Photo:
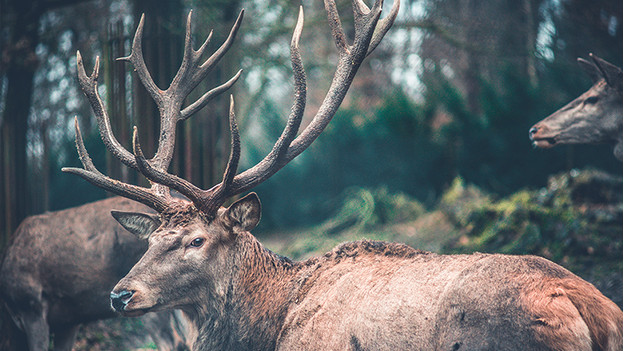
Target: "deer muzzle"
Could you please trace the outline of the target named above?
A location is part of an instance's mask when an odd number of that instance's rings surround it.
[[[110,294],[111,305],[114,310],[118,312],[124,312],[127,305],[134,295],[133,291],[123,290],[119,292],[112,291]]]
[[[557,141],[556,140],[556,134],[552,132],[545,126],[539,123],[532,127],[529,131],[529,137],[535,147],[545,148],[549,148],[555,145]]]

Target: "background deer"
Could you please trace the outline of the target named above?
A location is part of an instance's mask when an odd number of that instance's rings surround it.
[[[303,25],[302,9],[290,45],[295,84],[294,103],[284,131],[269,154],[258,164],[239,174],[240,140],[232,99],[230,106],[231,153],[221,182],[206,191],[170,173],[153,159],[147,160],[142,152],[136,128],[133,137],[133,155],[117,146],[111,151],[125,162],[132,163],[155,185],[147,188],[118,182],[100,173],[91,163],[76,123],[77,148],[85,169],[64,169],[114,193],[139,201],[156,210],[159,215],[131,212],[113,211],[113,216],[129,231],[148,238],[149,246],[144,256],[110,293],[112,307],[126,316],[139,316],[151,311],[181,309],[191,322],[195,350],[297,350],[302,349],[447,350],[622,350],[622,311],[591,285],[558,265],[539,257],[479,254],[469,255],[439,255],[416,250],[404,245],[370,241],[362,241],[343,244],[324,255],[299,263],[265,249],[250,232],[260,220],[261,206],[257,194],[251,193],[226,208],[222,206],[227,199],[247,191],[267,179],[309,146],[324,129],[338,109],[361,62],[378,44],[392,24],[400,5],[396,1],[389,16],[380,20],[382,2],[377,0],[370,10],[362,1],[354,1],[355,32],[353,44],[348,44],[333,1],[327,0],[325,6],[339,56],[336,73],[323,102],[310,124],[297,135],[305,105],[306,84],[298,44]],[[163,92],[155,87],[140,56],[141,22],[129,57],[172,129],[160,135],[159,148],[173,149],[173,137],[175,123],[185,113],[181,103],[197,82],[193,79],[204,67],[200,58],[205,44],[196,52],[191,46],[190,15],[187,27],[183,64],[169,88]],[[87,79],[79,59],[80,78],[96,82],[98,66]],[[190,200],[174,199],[169,190],[176,190]],[[105,139],[113,139],[108,128],[101,131]]]
[[[590,53],[591,63],[579,57],[578,62],[592,77],[594,84],[590,89],[563,107],[533,126],[528,133],[535,147],[548,148],[560,144],[573,144],[606,143],[614,145],[614,155],[622,162],[622,70]]]
[[[54,350],[71,350],[80,324],[116,316],[108,301],[109,292],[119,279],[123,277],[147,250],[147,242],[125,231],[109,214],[112,209],[131,211],[151,211],[148,207],[121,197],[116,197],[73,208],[29,217],[22,222],[13,236],[0,269],[0,297],[17,325],[26,335],[29,350],[44,350],[48,348],[50,334],[54,335]],[[150,334],[159,350],[176,350],[185,346],[183,327],[178,331],[171,328],[171,323],[178,325],[180,320],[171,313],[147,314],[143,319],[143,323],[154,332]]]

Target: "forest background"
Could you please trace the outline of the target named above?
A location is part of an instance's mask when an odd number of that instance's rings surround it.
[[[622,67],[622,0],[403,0],[396,24],[375,52],[364,62],[338,114],[315,143],[298,158],[256,189],[263,203],[263,219],[254,233],[276,252],[298,258],[317,253],[341,241],[365,237],[406,242],[415,247],[442,252],[498,252],[541,255],[563,265],[587,279],[622,307],[622,163],[616,160],[609,145],[560,146],[549,150],[534,149],[528,139],[528,128],[589,88],[592,82],[575,61],[591,53]],[[75,176],[61,173],[61,167],[80,166],[74,143],[74,115],[79,119],[87,147],[97,168],[118,179],[133,183],[147,182],[112,158],[100,140],[95,119],[76,79],[76,50],[80,50],[89,71],[100,56],[100,92],[108,107],[114,133],[129,150],[132,126],[137,125],[148,158],[153,152],[158,129],[155,106],[128,65],[114,59],[127,55],[140,14],[145,12],[144,53],[150,73],[164,90],[181,62],[185,18],[191,8],[196,41],[203,40],[213,28],[213,49],[221,44],[242,7],[246,16],[234,47],[194,94],[198,96],[243,69],[243,76],[232,89],[243,142],[241,171],[266,156],[281,132],[291,104],[292,86],[288,46],[300,4],[307,15],[301,45],[308,78],[308,107],[303,124],[315,114],[333,73],[336,57],[321,1],[258,0],[20,0],[0,0],[0,252],[4,249],[16,227],[27,216],[89,203],[110,195]],[[175,155],[170,171],[205,189],[219,181],[229,152],[227,117],[228,93],[179,126]],[[349,1],[337,1],[349,29]]]
[[[613,0],[508,0],[404,1],[393,31],[361,69],[339,114],[312,148],[258,189],[265,208],[261,230],[307,226],[326,219],[336,208],[327,201],[338,198],[348,187],[387,187],[391,192],[401,191],[431,207],[457,176],[501,197],[524,188],[543,188],[549,175],[566,170],[591,166],[620,175],[622,165],[615,161],[608,146],[568,146],[547,150],[533,150],[527,136],[529,127],[587,89],[592,83],[576,64],[576,58],[593,53],[621,67],[622,59],[622,2]],[[139,13],[147,13],[145,53],[150,70],[161,87],[166,87],[181,60],[184,17],[193,8],[196,37],[202,38],[214,27],[214,45],[220,44],[240,9],[245,8],[247,14],[236,45],[200,90],[217,85],[242,68],[244,77],[233,88],[243,135],[243,169],[265,156],[281,129],[290,106],[292,87],[287,47],[300,1],[156,1],[2,0],[0,31],[0,125],[2,129],[0,243],[4,243],[25,216],[70,207],[103,198],[107,194],[76,177],[59,172],[61,167],[79,165],[74,145],[73,116],[78,116],[88,148],[97,166],[122,180],[141,182],[106,153],[98,135],[92,112],[77,86],[75,52],[80,49],[89,70],[98,54],[103,59],[100,88],[111,113],[114,131],[122,144],[129,146],[132,125],[138,125],[150,153],[157,130],[154,106],[134,78],[129,65],[113,60],[127,54]],[[227,97],[223,97],[180,126],[176,157],[171,171],[205,188],[215,183],[221,173],[229,141],[226,127]],[[326,29],[321,1],[303,1],[307,20],[302,45],[310,83],[308,117],[312,115],[329,82],[336,55]],[[342,1],[345,14],[349,3]]]

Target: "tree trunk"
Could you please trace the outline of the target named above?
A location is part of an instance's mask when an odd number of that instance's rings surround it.
[[[39,39],[38,28],[41,12],[36,8],[30,8],[31,4],[17,2],[9,11],[13,11],[14,21],[10,27],[10,41],[4,51],[9,57],[6,72],[7,91],[5,99],[6,103],[1,128],[3,160],[0,180],[3,191],[1,227],[0,246],[4,246],[5,242],[18,225],[29,213],[29,188],[27,182],[27,151],[26,136],[33,89],[33,79],[37,66],[37,60],[35,49]]]

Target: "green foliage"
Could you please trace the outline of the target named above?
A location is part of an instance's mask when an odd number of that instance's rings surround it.
[[[460,252],[486,251],[514,254],[536,254],[558,261],[581,260],[581,256],[598,255],[603,258],[621,257],[622,244],[621,203],[614,194],[618,194],[622,180],[597,171],[572,172],[552,177],[547,188],[539,191],[523,190],[497,201],[477,203],[464,210],[466,213],[458,224],[463,226],[466,237],[449,250]],[[593,201],[582,196],[589,185],[594,189],[602,187],[603,196],[595,195]],[[456,196],[447,194],[443,198]]]
[[[533,86],[528,79],[511,70],[501,72],[501,84],[493,85],[484,80],[480,81],[480,104],[477,112],[471,111],[459,90],[440,72],[434,73],[425,81],[424,101],[417,104],[400,89],[388,94],[374,111],[367,112],[355,107],[341,109],[323,134],[297,161],[296,165],[290,165],[258,190],[265,205],[265,220],[262,229],[276,227],[310,226],[328,217],[333,209],[325,199],[337,197],[343,190],[353,186],[368,188],[384,185],[391,191],[403,191],[429,206],[434,205],[445,188],[449,186],[457,175],[487,192],[505,196],[525,187],[540,187],[549,175],[570,167],[596,166],[617,173],[619,164],[614,161],[610,147],[581,145],[542,150],[532,149],[527,134],[530,125],[551,113],[553,94],[543,86]],[[268,130],[282,124],[269,116],[276,113],[274,107],[267,116]],[[294,192],[299,200],[294,203],[290,197]],[[282,210],[285,203],[289,211]]]
[[[549,175],[571,167],[581,168],[590,165],[616,173],[620,166],[614,159],[609,145],[592,146],[588,145],[565,146],[548,150],[533,149],[528,138],[528,131],[531,126],[576,96],[582,88],[563,96],[549,84],[532,85],[528,78],[510,69],[503,69],[499,74],[500,83],[495,84],[483,79],[479,80],[479,93],[478,106],[471,108],[458,89],[440,72],[434,72],[425,77],[425,100],[420,109],[436,112],[437,117],[430,117],[434,121],[444,116],[447,121],[436,129],[431,129],[428,137],[444,146],[443,165],[448,170],[439,174],[447,185],[459,173],[468,181],[486,190],[502,194],[509,194],[522,188],[540,186]],[[570,71],[558,71],[563,75],[571,76]],[[585,82],[577,79],[576,86]],[[581,77],[582,72],[575,72]]]
[[[464,181],[461,177],[457,177],[449,188],[445,192],[442,196],[438,207],[447,214],[450,220],[459,227],[464,227],[471,226],[474,218],[472,216],[473,211],[491,202],[489,195],[485,194],[478,188],[472,184],[466,185]]]
[[[353,188],[347,189],[342,196],[344,199],[342,205],[334,217],[326,221],[321,225],[320,230],[329,235],[335,234],[345,230],[358,231],[368,230],[377,226],[402,222],[413,219],[417,217],[425,212],[424,206],[414,199],[403,193],[399,193],[391,194],[385,186],[377,189]]]

